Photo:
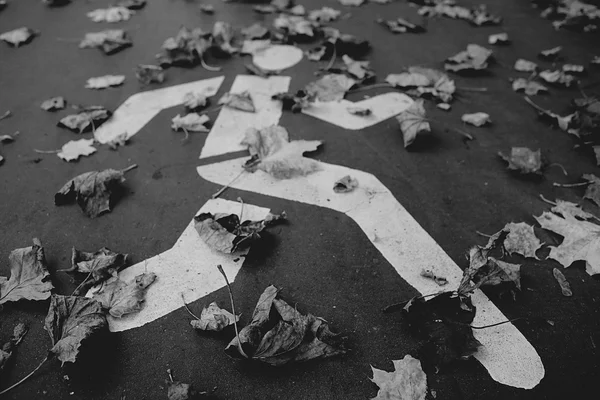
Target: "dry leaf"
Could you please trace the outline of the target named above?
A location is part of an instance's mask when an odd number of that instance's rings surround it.
[[[283,212],[279,215],[269,213],[264,220],[256,221],[245,220],[241,222],[236,214],[228,214],[218,213],[214,215],[210,213],[202,213],[194,217],[194,222],[195,228],[202,240],[215,250],[226,253],[233,253],[238,250],[249,247],[253,241],[261,239],[260,233],[269,226],[286,219],[286,214]]]
[[[534,81],[528,80],[524,78],[518,78],[513,81],[512,86],[513,90],[517,92],[523,92],[527,95],[536,95],[541,92],[546,93],[548,92],[548,88],[545,86]]]
[[[218,102],[218,104],[222,104],[231,108],[243,111],[255,113],[256,109],[250,94],[248,91],[245,91],[241,93],[225,93]]]
[[[86,14],[94,22],[105,22],[112,23],[124,21],[128,20],[135,13],[129,9],[125,7],[119,6],[109,7],[105,9],[97,9]]]
[[[88,217],[94,218],[104,213],[111,211],[111,197],[113,193],[125,180],[123,172],[111,169],[100,171],[93,171],[82,174],[68,181],[55,195],[55,205],[59,206],[76,202]]]
[[[81,110],[76,114],[69,115],[63,118],[58,122],[57,126],[67,128],[77,133],[83,133],[87,131],[94,130],[107,120],[113,114],[102,106],[91,106]]]
[[[288,15],[284,14],[280,14],[275,20],[274,18],[273,25],[276,29],[284,31],[287,36],[294,37],[301,36],[314,37],[314,30],[316,23],[308,20],[301,16]]]
[[[139,64],[135,69],[136,79],[137,77],[138,81],[145,85],[152,83],[163,83],[165,79],[165,71],[160,66]]]
[[[489,256],[491,248],[475,246],[469,250],[469,267],[463,271],[463,277],[457,291],[461,296],[465,296],[482,286],[496,286],[506,282],[513,283],[516,288],[520,290],[520,265],[505,262]]]
[[[178,114],[172,119],[172,123],[171,128],[176,131],[183,130],[189,132],[209,132],[209,129],[205,125],[210,121],[209,117],[204,114],[200,115],[196,113],[190,113],[182,117]]]
[[[556,268],[553,268],[553,274],[561,289],[563,296],[567,297],[571,297],[573,294],[569,283],[564,275],[561,271]]]
[[[396,34],[399,33],[421,33],[426,32],[426,29],[421,25],[414,24],[402,18],[398,17],[397,19],[393,20],[386,20],[379,18],[376,22],[384,26],[391,32]]]
[[[167,396],[168,400],[190,400],[196,397],[196,392],[191,384],[189,384],[177,381],[167,381],[167,385],[168,387],[167,392]]]
[[[216,302],[212,302],[209,306],[203,309],[199,319],[190,321],[191,326],[195,329],[199,330],[208,331],[220,332],[226,327],[233,324],[239,320],[239,316],[235,316],[228,311],[219,307]]]
[[[535,72],[537,69],[537,64],[533,62],[523,59],[518,59],[515,63],[514,68],[516,71],[525,72]]]
[[[543,245],[535,235],[533,227],[523,222],[519,223],[509,223],[504,226],[503,231],[508,233],[503,243],[506,251],[511,254],[516,253],[526,257],[538,259],[535,252]]]
[[[112,139],[106,143],[109,147],[112,150],[116,150],[120,146],[125,146],[129,140],[127,132],[125,132],[116,136]]]
[[[576,261],[585,261],[586,265],[586,272],[590,275],[600,274],[600,226],[589,222],[579,220],[567,214],[562,218],[551,212],[544,212],[541,216],[535,217],[542,228],[549,230],[558,234],[564,238],[562,242],[559,246],[550,246],[550,253],[548,257],[557,261],[566,268]]]
[[[106,75],[104,76],[96,77],[88,79],[85,87],[89,89],[104,89],[110,87],[118,86],[124,83],[125,79],[125,75]]]
[[[269,29],[260,23],[256,23],[252,25],[241,30],[242,35],[247,39],[251,41],[258,39],[264,39],[270,35]]]
[[[71,161],[76,161],[82,156],[88,156],[96,152],[96,148],[92,146],[94,142],[94,139],[82,139],[75,141],[70,141],[63,145],[61,151],[57,153],[58,157],[68,162]]]
[[[299,90],[295,93],[278,93],[272,96],[272,100],[277,100],[282,102],[282,108],[285,110],[290,110],[295,113],[301,111],[302,109],[309,108],[314,101],[313,97],[309,95],[305,90]]]
[[[199,7],[200,9],[203,13],[211,15],[214,14],[215,10],[214,6],[206,4],[201,4]]]
[[[162,67],[177,66],[183,66],[185,67],[194,66],[202,62],[205,52],[213,46],[213,38],[211,33],[208,33],[199,28],[191,30],[182,26],[176,36],[166,39],[162,46],[163,52],[157,55],[158,62]]]
[[[423,277],[434,280],[439,286],[444,286],[448,284],[448,282],[446,278],[438,275],[433,271],[430,269],[423,269],[420,274]]]
[[[258,169],[263,170],[278,179],[289,179],[295,177],[308,175],[320,169],[319,164],[314,160],[303,157],[303,153],[315,151],[322,143],[322,141],[314,140],[310,141],[302,140],[289,141],[289,135],[286,129],[278,125],[274,125],[258,130],[250,127],[245,133],[245,137],[241,144],[248,147],[251,157],[244,165],[244,168],[252,172]]]
[[[456,72],[470,72],[483,70],[488,67],[488,62],[492,56],[493,52],[483,47],[476,44],[469,44],[466,50],[459,53],[447,59],[444,65],[446,70]]]
[[[28,327],[23,323],[18,323],[14,328],[11,336],[9,340],[0,346],[0,376],[8,363],[15,349],[22,340],[28,331]]]
[[[38,33],[31,29],[26,27],[22,27],[17,29],[0,34],[0,40],[4,41],[10,45],[14,47],[18,47],[23,44],[27,44],[33,40],[33,39]]]
[[[426,119],[425,114],[424,103],[422,99],[418,99],[406,110],[399,114],[396,118],[400,125],[400,128],[403,134],[405,148],[413,143],[419,133],[424,132],[430,132],[431,130],[429,123]]]
[[[13,136],[9,135],[0,135],[0,143],[10,143],[14,141],[15,140]]]
[[[347,91],[356,84],[355,80],[341,74],[327,74],[316,81],[308,84],[305,89],[309,96],[313,97],[318,101],[324,102],[339,101],[343,99]]]
[[[358,6],[362,5],[365,1],[366,0],[338,0],[342,5],[349,6]]]
[[[480,127],[484,125],[492,123],[489,114],[481,112],[476,112],[478,113],[464,114],[462,115],[461,120],[464,122],[477,127]]]
[[[447,103],[440,103],[436,104],[436,107],[445,111],[449,111],[451,109],[451,105]]]
[[[567,74],[576,75],[580,75],[585,74],[585,67],[581,65],[569,64],[564,64],[562,67],[562,71]]]
[[[371,109],[370,108],[356,107],[347,107],[346,109],[350,114],[363,117],[367,117],[372,115],[373,113]]]
[[[83,297],[71,296],[64,296],[54,294],[51,298],[49,310],[45,320],[44,328],[49,334],[51,338],[53,347],[50,351],[64,364],[66,362],[75,362],[80,350],[81,342],[97,332],[106,330],[108,326],[106,317],[99,302],[93,299]]]
[[[339,193],[346,193],[351,192],[358,187],[358,180],[348,175],[346,175],[334,183],[334,187],[333,188],[334,192]]]
[[[43,247],[38,239],[33,238],[33,246],[13,250],[9,256],[9,262],[11,274],[9,280],[4,277],[0,277],[0,305],[10,301],[27,300],[44,300],[50,297],[50,292],[53,288],[48,271]]]
[[[588,199],[593,202],[600,207],[600,178],[599,178],[593,174],[585,174],[581,177],[588,181],[588,185],[584,194],[583,198]]]
[[[229,344],[225,350],[228,354],[236,356],[244,356],[274,366],[278,366],[293,362],[300,362],[329,357],[346,352],[339,345],[338,335],[332,333],[329,329],[326,321],[310,314],[304,316],[284,301],[278,298],[278,289],[273,286],[268,286],[261,296],[254,311],[252,321],[239,332],[239,342],[236,336]],[[243,350],[244,354],[239,353],[239,345]]]
[[[341,14],[341,11],[328,7],[322,7],[321,9],[317,9],[310,11],[308,15],[308,19],[320,23],[324,23],[334,21],[338,19]]]
[[[427,378],[421,366],[421,362],[408,354],[401,360],[393,360],[394,371],[390,372],[377,369],[371,366],[373,374],[371,381],[379,387],[378,395],[371,400],[425,400],[427,392]]]
[[[497,34],[493,34],[488,37],[488,43],[492,45],[506,45],[510,43],[510,41],[507,33],[499,33]]]
[[[190,111],[202,109],[208,106],[208,100],[206,96],[202,93],[196,92],[190,92],[186,93],[183,99],[183,104],[186,110]]]
[[[128,37],[125,31],[121,29],[112,29],[98,32],[86,33],[84,38],[79,45],[80,48],[100,48],[105,54],[110,55],[114,54],[124,49],[132,46],[132,42]]]
[[[594,215],[582,210],[580,206],[574,203],[567,201],[556,199],[556,205],[550,209],[553,212],[559,214],[566,218],[569,216],[578,218],[586,220],[594,218]]]
[[[41,108],[46,111],[54,111],[64,109],[66,105],[66,100],[62,97],[56,97],[48,99],[41,104]]]
[[[558,59],[561,51],[562,51],[562,46],[558,46],[553,48],[542,51],[538,54],[538,58],[548,61],[552,61]]]
[[[233,46],[232,42],[234,38],[234,34],[233,29],[230,24],[220,21],[216,21],[213,27],[212,35],[214,46],[219,49],[222,53],[230,55],[239,52],[239,48]]]
[[[124,7],[125,7],[131,10],[138,10],[144,8],[146,4],[146,0],[122,0],[117,3],[117,6]]]
[[[570,87],[577,81],[572,75],[566,74],[562,71],[558,70],[553,71],[549,70],[544,70],[539,73],[538,77],[547,83],[565,87]]]
[[[449,78],[445,73],[433,69],[413,66],[408,68],[408,72],[404,72],[399,74],[390,74],[385,80],[393,86],[405,89],[416,88],[414,92],[415,96],[423,96],[432,97],[446,103],[451,102],[456,88],[454,81]]]
[[[518,171],[523,174],[542,174],[542,167],[543,165],[540,150],[534,151],[525,147],[512,147],[510,156],[506,156],[501,152],[498,153],[500,157],[504,159],[508,164],[508,169]]]
[[[146,288],[152,284],[156,278],[156,274],[150,272],[137,275],[131,282],[126,282],[117,277],[103,285],[98,291],[93,294],[93,298],[99,302],[104,310],[108,311],[110,315],[116,318],[120,318],[128,314],[141,310],[145,298]]]
[[[370,61],[358,61],[353,59],[347,55],[343,55],[342,59],[345,65],[342,71],[361,82],[365,82],[375,78],[375,74],[370,65]]]

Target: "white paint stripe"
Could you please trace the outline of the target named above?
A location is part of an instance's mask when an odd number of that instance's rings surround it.
[[[288,90],[291,78],[286,76],[272,76],[267,79],[256,76],[244,75],[238,75],[229,91],[233,93],[248,91],[252,97],[257,113],[251,113],[224,107],[219,114],[206,140],[201,152],[200,158],[204,158],[247,149],[239,144],[244,137],[246,129],[252,127],[258,129],[277,124],[282,114],[282,107],[281,102],[272,100],[270,96]]]
[[[302,110],[302,113],[344,128],[350,130],[361,130],[379,123],[396,115],[409,108],[413,101],[410,97],[400,93],[394,92],[390,92],[357,102],[353,102],[346,100],[342,100],[338,102],[317,103],[307,108]],[[351,114],[347,109],[352,107],[367,108],[372,111],[372,115],[364,117]]]
[[[224,278],[218,271],[216,267],[220,263],[232,283],[241,268],[247,250],[231,255],[212,250],[199,236],[194,227],[193,219],[188,225],[174,246],[170,250],[127,268],[119,274],[120,278],[127,281],[134,279],[136,275],[146,272],[154,272],[157,276],[155,283],[148,288],[146,295],[146,301],[141,311],[121,318],[108,317],[110,331],[116,332],[140,327],[182,307],[184,303],[181,296],[183,292],[186,302],[190,303],[218,290],[225,286]],[[215,199],[207,202],[198,212],[209,212],[240,213],[240,203],[221,199]],[[269,209],[244,203],[244,219],[260,220],[265,218],[268,213]],[[91,298],[91,292],[86,295]]]
[[[457,287],[463,272],[395,198],[389,190],[373,175],[346,167],[321,163],[322,170],[308,176],[287,180],[278,180],[261,171],[245,174],[230,186],[234,188],[332,209],[346,214],[356,222],[373,244],[396,270],[400,276],[422,294],[437,292],[440,288],[431,280],[420,276],[421,269],[433,266],[448,279],[450,287]],[[475,336],[485,346],[475,356],[488,371],[493,379],[506,385],[529,389],[537,385],[544,376],[544,367],[538,354],[524,336],[511,324],[505,324],[498,327],[475,331]],[[228,183],[239,173],[245,158],[198,167],[198,172],[204,179],[221,185]],[[506,317],[496,307],[480,290],[473,295],[473,302],[477,309],[474,325],[479,326],[505,321]],[[334,181],[346,175],[359,179],[359,188],[348,194],[335,194],[332,189]]]
[[[221,76],[219,77],[211,78],[159,89],[137,93],[128,98],[114,113],[112,117],[95,131],[94,136],[97,141],[104,144],[114,139],[125,132],[131,137],[137,133],[153,118],[162,110],[182,104],[184,95],[189,92],[202,92],[209,96],[215,95],[223,81],[225,77]]]

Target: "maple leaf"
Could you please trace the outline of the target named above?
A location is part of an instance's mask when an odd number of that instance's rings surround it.
[[[109,119],[112,114],[109,110],[101,106],[93,106],[81,109],[78,113],[69,115],[61,119],[57,124],[57,126],[66,128],[78,133],[83,133],[87,131],[94,130],[107,120]]]
[[[230,24],[220,21],[216,21],[212,29],[213,45],[217,47],[222,53],[230,55],[239,52],[239,48],[234,47],[232,44],[234,38],[234,34],[233,29]]]
[[[156,274],[151,272],[138,275],[130,282],[126,282],[117,277],[103,285],[98,291],[93,294],[93,298],[99,302],[104,310],[108,311],[110,315],[116,318],[120,318],[128,314],[141,310],[145,297],[146,289],[156,280]]]
[[[478,127],[491,123],[491,120],[489,114],[481,112],[476,112],[478,113],[464,114],[462,115],[461,120],[464,122],[472,125]]]
[[[309,83],[305,88],[306,93],[311,97],[315,98],[318,101],[325,102],[338,101],[342,100],[349,89],[356,84],[355,80],[341,74],[326,74],[317,81]]]
[[[402,18],[398,17],[397,19],[393,20],[386,20],[379,18],[376,22],[384,26],[391,32],[396,34],[401,33],[421,33],[426,32],[426,29],[421,25],[414,24]]]
[[[553,275],[558,283],[561,289],[562,294],[566,297],[571,297],[573,294],[569,283],[564,275],[561,271],[556,268],[553,268]]]
[[[586,272],[590,275],[600,274],[600,226],[589,222],[579,220],[568,214],[561,217],[551,212],[545,212],[540,216],[535,218],[542,228],[549,230],[556,233],[564,238],[562,242],[559,246],[550,246],[550,253],[548,257],[557,261],[566,268],[570,266],[576,261],[585,261],[586,265]]]
[[[128,255],[114,252],[105,247],[100,249],[94,253],[81,251],[73,247],[71,259],[71,268],[59,271],[70,272],[85,274],[85,279],[72,294],[77,296],[87,292],[90,288],[103,282],[113,277],[116,277],[119,271],[126,267]]]
[[[124,49],[132,46],[132,42],[128,37],[125,31],[121,29],[111,29],[98,32],[86,33],[84,38],[79,45],[80,48],[100,48],[105,54],[110,55],[114,54]]]
[[[403,134],[405,148],[413,143],[419,133],[426,132],[430,132],[431,130],[429,123],[426,119],[425,114],[424,103],[422,99],[418,99],[406,110],[399,114],[396,118],[400,125],[400,128]]]
[[[339,193],[346,193],[351,192],[358,187],[358,180],[348,175],[346,175],[335,182],[333,188],[334,192]]]
[[[505,262],[488,256],[492,248],[475,246],[469,250],[469,267],[463,271],[463,277],[457,291],[460,296],[463,297],[477,289],[481,286],[496,286],[506,282],[513,283],[516,288],[520,290],[520,265]],[[476,284],[471,284],[472,280]]]
[[[518,59],[515,63],[514,68],[516,71],[525,72],[535,72],[537,69],[537,64],[533,62],[523,59]]]
[[[240,93],[232,93],[228,92],[223,95],[218,102],[218,104],[222,104],[234,109],[242,111],[255,113],[256,111],[251,95],[248,91],[245,91]]]
[[[22,299],[31,300],[44,300],[50,297],[50,292],[53,288],[48,271],[43,247],[38,239],[34,237],[33,242],[33,246],[13,250],[9,256],[9,262],[11,273],[10,278],[0,277],[0,305],[10,301],[17,301]]]
[[[523,174],[542,174],[542,169],[543,165],[540,150],[534,151],[525,147],[512,147],[510,156],[506,156],[501,151],[497,154],[508,163],[508,168],[511,170],[516,170]]]
[[[68,362],[74,363],[78,357],[82,341],[88,338],[95,333],[106,330],[108,326],[106,317],[99,302],[93,299],[83,297],[55,295],[51,297],[49,310],[45,320],[44,328],[49,334],[51,338],[53,347],[49,350],[63,363]]]
[[[394,371],[389,372],[372,367],[373,376],[370,380],[379,387],[378,396],[370,400],[425,400],[427,392],[427,378],[425,373],[421,367],[421,362],[408,354],[401,360],[392,360],[394,367]]]
[[[535,252],[543,245],[535,235],[533,227],[523,222],[519,223],[509,223],[501,230],[508,233],[503,243],[505,249],[509,254],[517,253],[527,257],[538,259]]]
[[[152,83],[163,83],[165,79],[165,71],[160,66],[139,64],[135,69],[136,79],[137,77],[138,81],[145,85]]]
[[[106,212],[111,212],[111,198],[113,193],[125,180],[123,171],[109,169],[101,171],[93,171],[81,174],[67,182],[55,195],[55,205],[59,206],[76,202],[88,217],[94,218]]]
[[[465,50],[447,59],[444,65],[446,70],[456,72],[474,72],[483,70],[488,67],[488,61],[491,59],[493,52],[483,47],[476,44],[469,44]]]
[[[182,117],[178,114],[172,119],[172,123],[171,128],[176,131],[179,130],[183,130],[187,132],[209,132],[209,129],[205,125],[210,121],[209,117],[204,114],[200,115],[196,113],[190,113]]]
[[[517,92],[523,92],[527,95],[536,95],[541,92],[546,93],[548,92],[548,88],[545,86],[534,81],[528,80],[524,78],[518,78],[513,81],[512,86],[513,90]]]
[[[241,144],[248,147],[251,157],[244,165],[244,168],[252,172],[258,169],[263,170],[278,179],[289,179],[298,176],[303,176],[308,175],[320,169],[319,164],[315,161],[311,159],[303,157],[303,153],[314,151],[322,144],[322,141],[314,140],[310,141],[302,140],[289,141],[289,135],[286,129],[278,125],[274,125],[258,130],[250,127],[246,132],[245,137]]]
[[[0,375],[5,367],[11,359],[13,352],[18,345],[22,340],[28,331],[28,326],[21,322],[14,327],[13,332],[9,340],[0,346]]]
[[[41,105],[41,108],[46,111],[54,111],[62,109],[64,109],[66,105],[66,100],[62,97],[55,97],[44,101]]]
[[[594,218],[594,215],[582,210],[580,206],[574,203],[567,201],[556,199],[556,205],[551,208],[551,211],[557,214],[559,214],[566,218],[568,216],[569,216],[586,220]]]
[[[493,34],[488,37],[488,43],[492,45],[506,45],[510,43],[510,41],[507,33],[499,33],[497,34]]]
[[[233,324],[239,320],[239,316],[235,316],[228,311],[219,307],[216,302],[212,302],[209,306],[203,309],[199,319],[190,321],[191,326],[195,329],[199,330],[208,331],[220,332],[226,327]]]
[[[274,366],[278,366],[293,362],[299,362],[328,357],[345,353],[344,349],[340,347],[338,335],[331,332],[326,321],[310,314],[304,316],[277,296],[279,291],[275,286],[268,286],[259,299],[253,314],[252,321],[230,342],[225,351],[232,356],[244,356]],[[244,354],[240,354],[239,349],[241,345]]]
[[[89,89],[104,89],[109,87],[118,86],[123,84],[125,80],[125,75],[106,75],[104,76],[96,77],[88,79],[85,87]]]
[[[87,13],[88,18],[89,18],[94,22],[105,22],[112,23],[124,21],[129,20],[134,13],[134,12],[127,8],[122,6],[115,6],[113,7],[109,7],[105,9],[97,9],[93,11]]]
[[[22,27],[17,29],[0,34],[0,40],[5,42],[14,47],[18,47],[23,44],[27,44],[31,42],[35,36],[39,35],[39,33],[29,28],[25,27]]]
[[[70,141],[63,145],[61,151],[57,153],[58,157],[68,162],[78,160],[82,156],[88,156],[96,152],[96,148],[92,146],[94,142],[94,139],[81,139],[76,141]]]
[[[264,220],[256,221],[245,220],[242,223],[236,214],[229,214],[219,213],[215,214],[207,213],[202,213],[194,217],[194,222],[195,228],[201,238],[213,249],[226,253],[233,253],[238,250],[249,247],[252,242],[261,238],[260,233],[267,227],[286,218],[285,212],[279,215],[269,213]]]

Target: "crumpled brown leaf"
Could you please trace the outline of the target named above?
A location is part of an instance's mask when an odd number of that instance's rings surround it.
[[[579,220],[569,214],[563,215],[563,218],[551,212],[545,212],[540,216],[535,218],[542,228],[549,230],[558,234],[564,238],[562,242],[559,246],[550,246],[550,253],[548,257],[557,261],[566,268],[570,266],[576,261],[585,261],[586,267],[586,272],[590,275],[600,274],[600,226],[591,222]]]
[[[256,109],[250,93],[247,91],[239,93],[233,93],[227,92],[219,99],[218,104],[222,104],[228,107],[242,111],[250,112],[255,113]]]
[[[396,118],[400,125],[400,128],[403,134],[404,140],[404,147],[407,147],[413,143],[419,133],[426,132],[430,132],[431,130],[430,126],[425,117],[424,101],[421,99],[417,99],[408,109],[399,114]]]
[[[574,203],[567,201],[556,199],[556,205],[551,208],[551,211],[557,214],[559,214],[566,218],[567,215],[585,220],[594,218],[595,216],[585,211],[578,205]]]
[[[521,289],[520,280],[520,269],[521,265],[505,262],[489,256],[492,248],[489,243],[487,247],[474,246],[469,251],[469,265],[463,272],[463,276],[461,282],[457,291],[459,295],[463,297],[471,293],[475,290],[482,286],[496,286],[505,282],[512,283],[516,289]]]
[[[308,15],[308,19],[320,23],[330,22],[338,19],[341,14],[341,11],[328,7],[322,7],[321,9],[317,9],[310,11]]]
[[[212,302],[209,306],[203,309],[199,319],[190,321],[191,326],[195,329],[199,330],[208,331],[220,332],[226,327],[233,324],[239,320],[239,316],[235,316],[227,310],[220,308],[216,302]]]
[[[66,105],[66,100],[62,97],[55,97],[44,101],[41,105],[41,108],[46,111],[54,111],[62,109],[64,109]]]
[[[444,65],[446,70],[456,72],[472,72],[484,70],[488,67],[488,63],[492,56],[493,52],[483,47],[476,44],[469,44],[465,50],[447,59]]]
[[[81,342],[95,333],[108,329],[108,325],[105,314],[102,309],[100,303],[93,299],[83,297],[58,295],[54,294],[51,298],[49,310],[45,320],[45,324],[44,328],[49,334],[51,338],[53,347],[50,351],[64,364],[66,362],[75,362],[79,354]]]
[[[172,119],[172,123],[171,128],[176,131],[183,130],[189,132],[209,132],[209,130],[205,125],[211,120],[207,115],[203,114],[201,115],[193,112],[189,113],[182,117],[178,114]]]
[[[194,217],[195,224],[195,228],[201,238],[213,249],[226,253],[233,253],[236,251],[250,246],[253,241],[261,239],[260,232],[271,225],[286,218],[285,211],[278,215],[269,213],[264,220],[256,221],[245,220],[241,222],[238,215],[219,213],[215,214],[207,213],[202,213]]]
[[[39,239],[33,238],[33,246],[13,250],[9,256],[9,263],[11,271],[10,278],[0,277],[0,305],[10,301],[17,301],[22,299],[31,300],[44,300],[50,297],[50,293],[53,288],[47,266],[43,248]]]
[[[493,34],[488,37],[488,43],[492,45],[506,45],[510,43],[510,41],[509,37],[507,33],[500,33],[496,34]]]
[[[268,286],[261,296],[254,311],[252,321],[239,332],[239,342],[236,336],[229,344],[225,350],[230,355],[239,357],[244,356],[274,366],[278,366],[293,362],[300,362],[329,357],[345,353],[344,349],[340,345],[339,336],[331,332],[326,321],[310,314],[304,316],[277,296],[279,291],[275,286]],[[239,349],[240,344],[245,354],[240,354]]]
[[[562,53],[562,46],[556,46],[556,47],[549,49],[541,51],[538,55],[539,58],[548,61],[552,61],[557,60],[560,56],[561,51]]]
[[[117,277],[103,285],[98,291],[93,294],[93,298],[99,302],[104,310],[108,311],[110,315],[116,318],[120,318],[128,314],[141,310],[145,299],[146,288],[152,284],[156,278],[156,274],[150,272],[137,275],[131,282],[126,282]]]
[[[80,48],[99,48],[107,55],[112,55],[124,49],[132,46],[132,42],[129,38],[124,30],[120,29],[111,29],[98,32],[86,33],[84,38],[79,45]]]
[[[183,104],[187,111],[196,111],[204,108],[208,106],[209,102],[207,97],[203,93],[195,92],[189,92],[185,94],[183,100]]]
[[[314,30],[317,24],[314,22],[307,19],[302,16],[289,15],[285,14],[281,14],[273,20],[273,25],[276,29],[284,31],[286,35],[292,37],[303,36],[310,37],[314,37],[315,33]]]
[[[421,366],[421,362],[408,354],[401,360],[393,360],[394,371],[389,372],[372,367],[373,376],[370,380],[380,388],[376,397],[370,400],[425,400],[427,392],[427,377]]]
[[[128,255],[114,252],[109,249],[104,247],[93,253],[77,250],[74,246],[72,249],[71,263],[72,265],[70,269],[60,270],[66,272],[76,272],[81,274],[85,274],[85,281],[72,294],[77,296],[87,292],[90,288],[107,280],[112,277],[116,277],[119,271],[126,267]]]
[[[445,73],[434,69],[415,66],[410,66],[407,72],[403,72],[399,74],[390,74],[385,80],[393,86],[405,89],[414,89],[409,94],[421,97],[432,97],[447,104],[453,100],[453,95],[456,90],[455,82],[448,77]]]
[[[162,46],[163,52],[157,55],[157,58],[161,67],[180,66],[187,67],[196,65],[202,62],[206,51],[213,46],[213,38],[211,32],[206,32],[199,28],[191,30],[184,26],[179,31],[176,36],[166,39]]]
[[[94,142],[94,139],[81,139],[76,141],[70,141],[63,145],[60,152],[56,153],[58,157],[68,162],[78,160],[82,156],[88,156],[96,152],[96,148],[92,146]]]
[[[55,205],[59,206],[76,202],[88,217],[94,218],[106,212],[111,212],[111,197],[113,193],[125,180],[123,172],[111,169],[100,171],[92,171],[77,176],[66,183],[55,195]]]
[[[314,151],[322,144],[322,141],[314,140],[310,141],[304,140],[299,140],[289,141],[289,135],[286,129],[278,125],[274,125],[258,130],[250,127],[246,132],[245,137],[241,144],[248,147],[251,157],[244,165],[244,168],[252,172],[258,169],[263,170],[278,179],[289,179],[295,177],[308,175],[320,169],[318,162],[309,158],[303,157],[303,153]]]
[[[305,89],[308,95],[319,101],[324,102],[338,101],[343,99],[347,91],[356,84],[355,80],[342,74],[327,74],[316,81],[308,84]]]
[[[162,67],[154,65],[140,64],[135,68],[136,79],[137,77],[138,81],[144,85],[147,85],[151,83],[163,83],[165,79],[165,72]]]
[[[419,14],[430,17],[434,17],[439,15],[450,18],[464,20],[475,26],[480,26],[499,25],[503,18],[488,13],[485,5],[476,6],[469,9],[465,7],[456,5],[454,1],[435,1],[433,2],[425,2],[426,5],[417,10]]]
[[[63,118],[58,122],[57,126],[66,128],[78,133],[83,133],[87,131],[94,130],[107,120],[109,119],[112,114],[109,110],[101,106],[91,106],[81,110],[76,114],[69,115]]]
[[[0,40],[4,41],[10,45],[14,47],[18,47],[23,44],[27,44],[31,42],[35,36],[39,34],[39,33],[29,28],[25,27],[22,27],[17,29],[0,34]]]
[[[22,340],[28,331],[28,326],[21,322],[14,327],[13,332],[9,340],[0,346],[0,375],[10,360],[15,349]]]
[[[525,147],[512,147],[510,156],[504,155],[501,151],[497,154],[508,163],[508,168],[511,170],[516,170],[523,174],[542,174],[542,169],[543,165],[540,150],[534,151]]]
[[[560,70],[544,70],[539,73],[538,77],[546,83],[564,87],[570,87],[578,81],[571,75]]]

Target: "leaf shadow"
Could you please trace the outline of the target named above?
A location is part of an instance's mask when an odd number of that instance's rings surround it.
[[[441,139],[431,132],[429,133],[422,133],[417,135],[413,143],[405,149],[409,152],[419,152],[432,150],[437,148],[442,143]]]

